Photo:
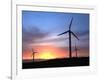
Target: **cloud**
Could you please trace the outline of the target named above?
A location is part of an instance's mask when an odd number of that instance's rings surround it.
[[[40,28],[33,26],[35,27],[29,27],[27,28],[23,27],[22,31],[23,29],[22,34],[22,36],[23,42],[27,42],[30,43],[42,38],[46,37],[48,34],[47,32],[44,32],[39,29]]]
[[[24,27],[22,29],[22,42],[23,50],[31,49],[30,48],[30,46],[28,46],[38,40],[40,40],[45,37],[48,36],[48,35],[50,33],[46,32],[41,31],[38,27],[32,26],[34,27],[26,27],[28,28]]]
[[[48,37],[50,38],[46,37],[42,40],[38,40],[34,43],[46,43],[49,42],[47,43],[52,42],[58,42],[67,40],[69,38],[64,37],[60,37],[57,36],[53,37]]]

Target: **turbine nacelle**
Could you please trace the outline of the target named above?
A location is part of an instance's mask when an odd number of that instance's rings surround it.
[[[71,30],[67,30],[69,31],[66,31],[62,33],[57,35],[58,36],[69,33],[73,35],[78,41],[79,39]]]

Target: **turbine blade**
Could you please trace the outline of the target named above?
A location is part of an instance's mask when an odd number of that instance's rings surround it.
[[[32,48],[32,52],[35,52],[33,50]]]
[[[57,35],[58,36],[68,33],[70,31],[66,31],[62,33]]]
[[[38,53],[34,51],[35,50],[33,48],[32,51],[34,53]]]
[[[69,25],[69,31],[71,28],[72,23],[73,19],[73,16],[72,18]]]
[[[76,44],[75,42],[75,47],[77,50]]]
[[[77,37],[75,38],[79,40],[79,39],[71,30],[71,32],[74,37]]]

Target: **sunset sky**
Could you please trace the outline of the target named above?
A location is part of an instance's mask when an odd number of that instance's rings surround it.
[[[75,56],[75,43],[76,43],[78,50],[79,48],[78,55],[80,57],[89,56],[89,14],[75,13],[70,13],[52,12],[44,12],[26,11],[22,11],[22,48],[23,60],[32,59],[32,49],[37,52],[35,55],[35,59],[47,59],[64,58],[69,57],[69,51],[68,34],[65,34],[61,36],[56,36],[59,34],[63,32],[68,30],[68,26],[70,22],[72,17],[73,17],[72,30],[79,38],[80,39],[79,41],[75,39],[76,38],[72,36],[72,54],[74,58]]]

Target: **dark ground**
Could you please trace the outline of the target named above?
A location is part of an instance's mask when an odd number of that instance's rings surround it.
[[[39,68],[43,68],[56,67],[67,67],[80,66],[89,66],[89,57],[82,57],[78,58],[70,58],[56,59],[46,61],[36,62],[23,62],[22,64],[22,68],[25,69]]]

